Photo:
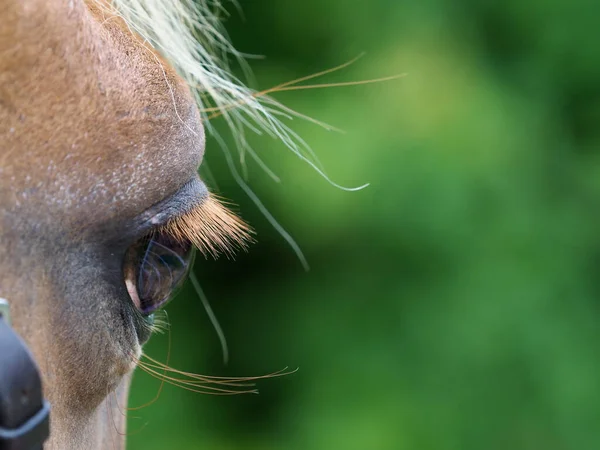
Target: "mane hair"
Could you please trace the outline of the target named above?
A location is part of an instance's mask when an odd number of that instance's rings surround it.
[[[228,13],[221,0],[89,0],[105,10],[122,18],[131,31],[136,33],[167,60],[190,87],[197,101],[205,129],[213,136],[218,147],[223,151],[226,162],[234,179],[271,224],[290,246],[304,267],[308,271],[308,264],[299,246],[267,209],[246,182],[246,155],[250,156],[274,181],[279,182],[278,178],[266,165],[251,147],[246,138],[246,130],[259,134],[266,134],[279,140],[298,157],[310,166],[330,184],[343,190],[352,191],[363,189],[367,184],[356,187],[344,187],[331,180],[324,170],[311,148],[288,124],[294,118],[304,119],[331,131],[333,127],[304,115],[280,103],[268,95],[273,92],[308,88],[297,84],[348,66],[356,59],[337,67],[281,84],[264,91],[257,91],[248,87],[232,73],[229,60],[236,60],[247,77],[251,74],[243,54],[237,51],[230,42],[221,21]],[[225,139],[217,133],[210,120],[221,115],[229,127],[239,158],[239,164],[235,161]],[[229,0],[234,6],[238,6],[235,0]],[[327,85],[315,85],[314,87],[327,87]],[[354,83],[339,83],[343,85]]]
[[[265,133],[282,141],[287,147],[320,172],[319,165],[307,144],[283,121],[294,117],[307,118],[271,98],[248,87],[232,73],[229,60],[236,60],[247,76],[250,72],[243,54],[237,51],[230,42],[220,19],[228,14],[221,0],[91,0],[98,6],[122,18],[130,29],[161,54],[188,84],[196,98],[205,126],[211,135],[217,134],[209,119],[221,115],[229,126],[243,167],[246,153],[255,158],[261,167],[266,168],[246,140],[246,129],[259,134]]]

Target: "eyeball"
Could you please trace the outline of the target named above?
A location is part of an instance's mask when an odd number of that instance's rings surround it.
[[[195,249],[191,242],[187,240],[177,240],[166,232],[155,231],[130,246],[126,252],[124,263],[124,275],[126,287],[133,302],[142,315],[148,316],[166,305],[177,293],[185,281],[194,261]]]

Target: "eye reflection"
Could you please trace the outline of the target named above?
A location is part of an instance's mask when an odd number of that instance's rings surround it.
[[[149,315],[164,305],[173,298],[184,282],[193,262],[195,253],[193,245],[188,240],[180,241],[175,239],[165,232],[155,232],[141,239],[128,249],[125,258],[124,266],[125,282],[133,302],[142,314]]]

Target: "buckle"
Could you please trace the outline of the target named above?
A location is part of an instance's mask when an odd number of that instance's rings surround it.
[[[50,406],[47,401],[43,401],[42,408],[33,416],[17,428],[13,429],[7,429],[0,426],[0,450],[31,450],[40,448],[49,435],[49,420]]]
[[[26,345],[12,329],[9,325],[10,318],[7,301],[0,298],[0,450],[39,450],[49,435],[49,417],[50,407],[48,402],[43,399],[41,381],[37,367]]]

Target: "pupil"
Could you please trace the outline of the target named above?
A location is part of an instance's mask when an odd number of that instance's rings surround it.
[[[140,309],[143,314],[148,315],[160,308],[173,298],[184,282],[194,259],[194,248],[189,241],[181,242],[174,239],[165,233],[155,232],[139,241],[129,249],[126,261],[133,266],[138,295],[140,300]]]

